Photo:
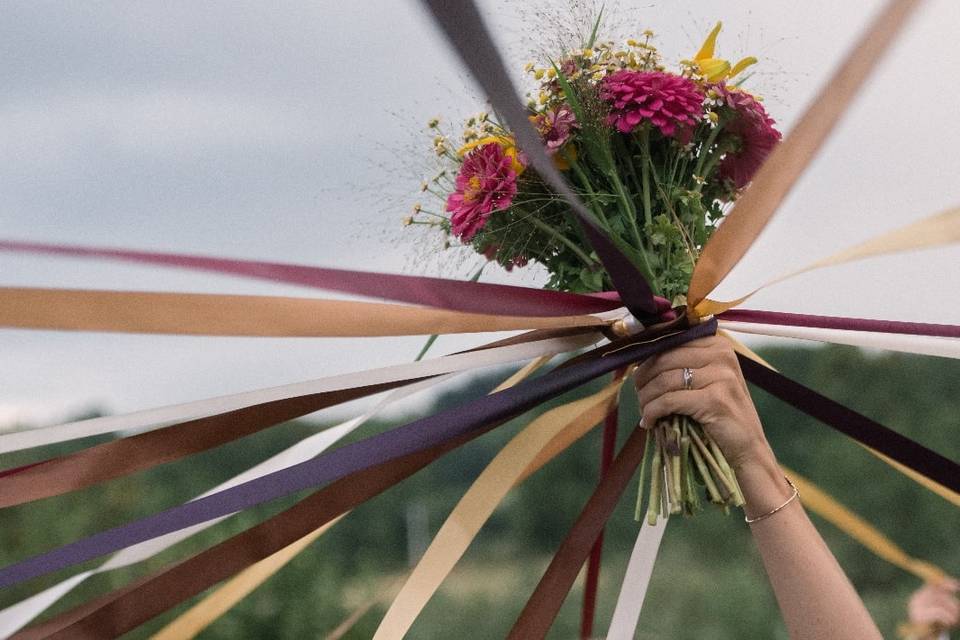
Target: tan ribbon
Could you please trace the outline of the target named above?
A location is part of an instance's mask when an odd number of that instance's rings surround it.
[[[608,325],[606,320],[590,315],[558,317],[517,317],[466,313],[406,305],[293,297],[21,288],[0,288],[0,326],[17,328],[135,333],[225,336],[294,337],[364,337],[463,333]]]
[[[536,419],[508,443],[482,472],[451,513],[392,604],[374,636],[375,640],[400,639],[405,635],[416,618],[510,489],[522,481],[586,433],[604,418],[617,398],[622,380],[618,380],[596,394],[551,410]]]
[[[752,245],[795,183],[813,159],[836,123],[846,110],[859,89],[916,5],[919,0],[891,0],[854,47],[842,64],[811,103],[784,141],[773,150],[743,195],[711,237],[697,261],[691,281],[688,296],[690,306],[695,307],[718,285]]]
[[[858,443],[867,451],[893,468],[932,492],[938,495],[954,505],[960,507],[960,494],[937,482],[869,447]],[[748,347],[739,341],[728,332],[721,329],[717,332],[732,343],[734,350],[772,370],[777,370]]]
[[[172,621],[151,637],[151,640],[184,640],[193,638],[278,571],[297,555],[346,515],[345,513],[282,549],[252,565],[239,573]]]
[[[768,281],[747,294],[735,300],[722,302],[705,299],[697,304],[695,310],[699,318],[717,314],[739,305],[762,289],[801,274],[825,267],[834,266],[862,259],[912,250],[926,249],[960,242],[960,208],[954,208],[893,230],[871,239],[833,254]]]

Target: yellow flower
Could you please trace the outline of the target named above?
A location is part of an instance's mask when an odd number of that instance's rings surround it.
[[[694,57],[694,63],[699,69],[701,75],[707,80],[713,82],[722,81],[734,77],[751,65],[757,62],[757,58],[750,56],[742,59],[733,66],[728,60],[718,58],[714,56],[716,41],[722,26],[722,22],[718,22],[709,34],[700,49]]]
[[[514,137],[498,135],[485,137],[469,142],[458,149],[457,154],[461,158],[474,148],[488,144],[498,144],[506,155],[511,158],[511,166],[517,176],[521,175],[526,167],[518,160],[519,151],[513,138]]]

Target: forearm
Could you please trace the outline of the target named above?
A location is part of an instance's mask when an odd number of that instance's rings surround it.
[[[843,638],[853,640],[881,639],[880,634],[858,595],[806,514],[798,499],[771,516],[750,525],[751,530],[792,640]],[[738,466],[737,475],[746,500],[745,511],[747,517],[754,518],[771,511],[789,499],[793,491],[784,479],[771,450],[764,444],[755,455],[749,457]]]

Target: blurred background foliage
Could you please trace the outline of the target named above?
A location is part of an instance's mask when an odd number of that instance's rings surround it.
[[[201,638],[322,638],[366,602],[377,601],[345,637],[369,639],[411,561],[436,531],[464,491],[501,446],[529,419],[529,414],[461,448],[351,513],[308,549],[202,634]],[[600,434],[595,430],[509,495],[414,626],[409,638],[496,638],[505,635],[596,482]],[[692,520],[674,519],[666,535],[643,613],[637,638],[787,638],[774,599],[741,516],[710,510]],[[754,388],[754,398],[777,456],[879,528],[909,553],[933,563],[955,575],[960,573],[960,511],[880,462],[842,436]],[[296,421],[191,458],[98,487],[0,512],[0,559],[4,564],[182,502],[317,430],[316,425]],[[786,374],[952,458],[960,459],[960,361],[893,354],[867,354],[853,348],[766,348],[760,353]],[[904,618],[906,599],[920,581],[881,560],[814,515],[815,523],[862,595],[886,637],[893,637],[896,624]],[[92,578],[48,613],[58,612],[225,538],[290,505],[299,495],[239,515],[143,564]],[[636,487],[633,482],[607,529],[596,630],[606,629],[637,525],[632,518]],[[508,373],[504,371],[449,389],[437,398],[432,410],[448,407],[489,390]],[[576,638],[581,594],[579,582],[561,611],[550,637]],[[0,461],[4,468],[93,444],[91,440],[4,456]],[[61,573],[0,594],[0,606],[6,606],[67,576]],[[143,639],[192,603],[186,603],[128,635]],[[621,442],[636,419],[636,407],[625,392],[620,431]],[[353,440],[396,425],[393,421],[366,424]]]

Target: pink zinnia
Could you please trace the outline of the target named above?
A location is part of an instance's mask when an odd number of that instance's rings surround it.
[[[578,125],[575,115],[568,105],[563,105],[533,117],[534,123],[544,140],[548,154],[553,155],[570,139],[573,131]]]
[[[704,97],[694,82],[687,78],[663,72],[642,72],[622,69],[606,77],[601,84],[600,97],[611,104],[612,108],[606,122],[622,133],[630,133],[645,121],[653,122],[664,136],[673,137],[679,126],[693,126],[702,115]]]
[[[725,125],[725,132],[737,137],[738,147],[724,156],[718,168],[718,174],[721,178],[730,180],[737,189],[745,187],[781,138],[781,133],[774,127],[775,121],[769,117],[761,103],[748,93],[718,85],[712,88],[720,97],[724,105],[734,110],[736,114],[730,122]]]
[[[484,227],[492,212],[508,207],[516,193],[516,181],[517,175],[512,166],[513,158],[509,155],[496,143],[488,143],[474,149],[466,156],[456,179],[456,191],[450,194],[447,200],[446,210],[452,213],[451,220],[452,232],[464,241],[469,242],[479,230]]]

